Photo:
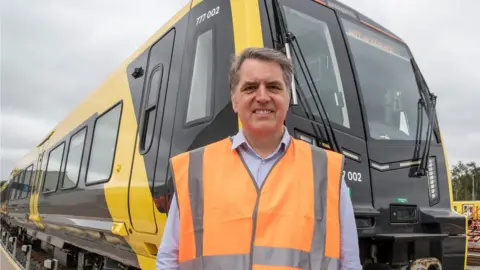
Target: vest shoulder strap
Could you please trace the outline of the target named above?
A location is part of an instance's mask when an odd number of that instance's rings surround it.
[[[207,147],[211,152],[211,150],[219,152],[226,149],[231,147],[231,142],[229,138],[226,138],[221,140],[214,142],[205,146],[199,147],[192,150],[181,153],[170,158],[169,164],[171,173],[172,173],[172,177],[174,185],[175,193],[177,193],[177,187],[176,189],[177,184],[176,180],[185,181],[187,179],[182,176],[188,175],[190,160],[192,154],[203,154],[203,152]],[[184,178],[185,180],[180,180]]]

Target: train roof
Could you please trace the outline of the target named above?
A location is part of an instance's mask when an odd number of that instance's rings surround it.
[[[62,138],[84,121],[93,115],[91,103],[98,97],[100,92],[108,91],[109,88],[106,85],[112,82],[124,73],[128,65],[141,54],[165,33],[169,29],[189,12],[190,8],[195,6],[205,0],[189,0],[190,1],[174,15],[149,38],[144,42],[129,56],[97,87],[85,98],[63,119],[43,138],[39,140],[39,144],[16,162],[10,174],[13,174],[26,167],[36,159],[38,154],[38,147],[49,139],[56,142]],[[329,7],[335,10],[385,34],[403,43],[401,39],[390,31],[378,23],[347,5],[335,0],[312,0]],[[104,111],[97,111],[98,115]],[[79,112],[84,112],[83,115],[79,115]]]

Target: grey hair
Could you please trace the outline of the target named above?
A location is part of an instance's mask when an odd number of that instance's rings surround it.
[[[290,59],[288,59],[286,55],[281,52],[274,49],[268,48],[259,48],[251,47],[244,50],[240,55],[233,58],[231,65],[229,74],[230,90],[231,94],[233,94],[238,83],[240,79],[239,71],[243,62],[247,59],[254,59],[264,61],[274,62],[280,65],[283,72],[283,78],[289,93],[290,93],[291,89],[292,76],[293,70],[293,66]]]

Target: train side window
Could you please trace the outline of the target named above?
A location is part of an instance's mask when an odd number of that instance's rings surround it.
[[[194,121],[197,122],[207,119],[211,116],[212,112],[213,86],[212,84],[213,80],[213,65],[214,61],[213,50],[213,32],[211,29],[198,36],[195,52],[195,57],[190,88],[190,93],[186,118],[186,123],[188,124]]]
[[[50,151],[47,163],[46,173],[45,174],[43,188],[42,192],[47,193],[56,191],[58,182],[62,173],[61,168],[65,146],[65,142],[63,142]]]
[[[70,142],[68,153],[66,161],[66,165],[65,174],[63,175],[62,188],[65,189],[72,188],[76,187],[78,182],[84,149],[86,133],[86,127],[85,127],[71,137]]]
[[[17,186],[17,190],[16,195],[14,199],[16,200],[20,199],[22,195],[23,187],[25,176],[25,170],[22,170],[19,174]]]
[[[18,189],[17,199],[20,199],[25,198],[26,192],[26,186],[28,181],[27,174],[27,169],[26,169],[22,171],[21,180],[19,180],[19,185]]]
[[[30,193],[31,189],[31,184],[33,172],[33,164],[31,164],[31,165],[27,167],[25,175],[24,185],[23,186],[23,190],[22,194],[20,198],[22,199],[27,198]]]
[[[18,190],[16,198],[18,199],[22,199],[26,197],[27,192],[26,188],[27,184],[29,181],[28,169],[26,169],[22,171],[18,186]]]
[[[11,201],[15,199],[18,183],[19,175],[21,174],[17,174],[12,180],[11,186],[10,189],[10,201]]]
[[[110,109],[102,115],[98,117],[95,124],[90,156],[88,163],[88,167],[86,180],[86,184],[94,184],[108,181],[111,175],[116,147],[121,113],[122,107],[121,102]]]

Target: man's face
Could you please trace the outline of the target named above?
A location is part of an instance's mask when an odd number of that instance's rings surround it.
[[[238,114],[244,128],[253,133],[260,134],[272,134],[278,131],[282,130],[284,122],[289,105],[290,95],[284,82],[282,69],[278,63],[263,61],[252,59],[247,59],[242,64],[240,71],[239,81],[232,97],[233,110]]]

